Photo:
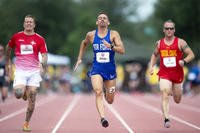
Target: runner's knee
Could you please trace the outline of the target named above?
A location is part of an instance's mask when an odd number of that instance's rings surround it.
[[[174,99],[174,101],[178,104],[179,104],[181,100],[179,99]]]
[[[18,100],[19,99],[22,97],[24,92],[23,91],[21,88],[16,88],[15,91],[15,96]]]
[[[112,87],[107,90],[108,92],[107,91],[107,95],[106,99],[109,104],[112,104],[114,100],[114,96],[116,91],[116,88],[114,86]]]
[[[116,89],[114,86],[108,89],[108,93],[113,94],[115,93]]]
[[[100,89],[95,89],[95,92],[96,96],[100,96],[103,95],[103,91]]]
[[[162,98],[164,101],[169,100],[169,98],[170,96],[168,91],[163,91],[162,94],[163,92],[162,97]]]
[[[160,88],[161,92],[166,93],[170,93],[171,91],[172,90],[168,87],[164,87]]]
[[[181,96],[174,96],[174,99],[175,103],[179,104],[181,100]]]
[[[114,100],[114,98],[108,98],[105,100],[109,103],[107,104],[112,104]]]

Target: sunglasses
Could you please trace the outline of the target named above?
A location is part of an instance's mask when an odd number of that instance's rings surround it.
[[[165,30],[174,30],[174,27],[164,27]]]

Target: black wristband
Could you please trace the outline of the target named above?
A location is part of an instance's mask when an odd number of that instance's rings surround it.
[[[184,64],[187,64],[187,62],[183,59]]]
[[[115,48],[114,47],[114,44],[111,44],[111,49]]]

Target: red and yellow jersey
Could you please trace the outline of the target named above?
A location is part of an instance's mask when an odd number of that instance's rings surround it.
[[[159,50],[160,60],[160,69],[158,73],[159,77],[162,78],[167,79],[175,83],[181,83],[183,80],[183,75],[184,75],[183,71],[183,67],[179,65],[179,60],[182,60],[183,56],[183,52],[181,51],[180,50],[178,46],[178,39],[179,38],[175,37],[173,43],[170,45],[165,44],[164,39],[164,38],[160,40],[160,44],[158,50]]]

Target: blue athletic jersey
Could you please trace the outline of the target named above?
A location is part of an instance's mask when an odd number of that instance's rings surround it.
[[[6,75],[5,71],[6,67],[5,64],[5,60],[2,60],[0,63],[0,81],[5,80],[5,75]]]
[[[93,61],[92,68],[88,74],[90,77],[91,75],[100,74],[103,78],[105,80],[111,80],[115,78],[116,78],[116,69],[114,57],[115,55],[115,50],[114,52],[111,48],[107,48],[103,43],[102,40],[104,39],[109,43],[111,44],[112,42],[110,40],[110,32],[109,28],[108,31],[107,35],[103,38],[99,37],[98,34],[98,28],[95,33],[94,41],[93,42],[92,47],[93,45],[93,50],[94,56]]]
[[[0,87],[2,87],[6,85],[6,83],[5,79],[6,73],[5,74],[6,70],[5,71],[6,67],[5,62],[6,64],[5,59],[3,59],[0,63]]]

